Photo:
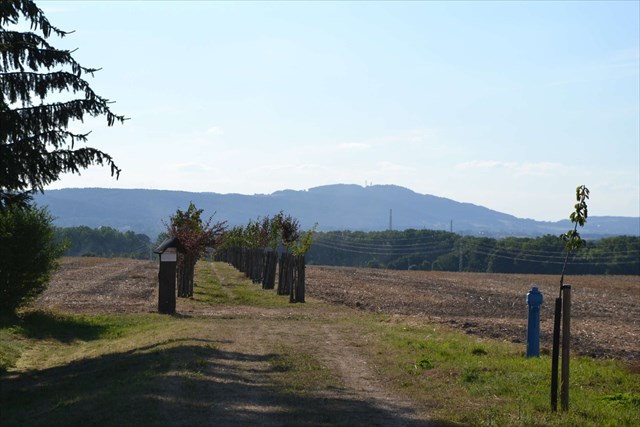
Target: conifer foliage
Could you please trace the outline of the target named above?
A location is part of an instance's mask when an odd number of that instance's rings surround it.
[[[97,164],[110,167],[111,175],[118,177],[120,171],[110,155],[91,147],[76,147],[77,143],[86,143],[88,134],[75,133],[68,130],[70,123],[89,117],[106,116],[108,126],[124,121],[125,117],[112,113],[108,100],[96,94],[83,77],[87,75],[93,76],[98,69],[82,67],[72,56],[72,51],[57,49],[46,41],[51,36],[65,37],[69,32],[62,31],[51,24],[42,11],[32,0],[1,0],[0,5],[0,83],[2,95],[0,99],[0,209],[12,204],[25,204],[33,192],[42,191],[46,185],[57,180],[64,173],[77,173],[91,165]],[[49,95],[56,94],[56,99],[60,99],[59,93],[66,93],[71,99],[47,103]],[[15,31],[16,24],[25,22],[30,26],[28,31]]]
[[[52,272],[58,267],[57,259],[65,251],[65,245],[56,242],[50,216],[46,209],[29,206],[25,208],[16,205],[12,205],[0,211],[0,316],[13,313],[20,307],[30,302],[46,289]]]

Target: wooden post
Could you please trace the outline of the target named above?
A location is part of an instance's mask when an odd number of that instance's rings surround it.
[[[292,262],[291,269],[293,280],[290,289],[290,303],[305,303],[305,255],[297,255],[291,257]]]
[[[265,271],[263,279],[263,289],[274,289],[275,285],[275,280],[276,272],[278,261],[278,256],[276,251],[269,251],[266,255],[265,267]]]
[[[298,269],[298,276],[299,286],[297,294],[297,298],[298,302],[305,303],[305,269],[306,263],[305,256],[301,254]]]
[[[292,282],[289,291],[289,297],[290,295],[289,302],[294,304],[297,300],[297,285],[298,279],[297,262],[297,257],[293,256],[292,255],[290,269],[291,267],[291,274]]]
[[[560,325],[562,314],[562,298],[560,297],[555,299],[555,310],[554,323],[553,336],[552,359],[551,388],[551,407],[552,411],[557,411],[558,385],[558,365],[560,341]]]
[[[562,309],[563,313],[562,324],[562,360],[561,383],[561,407],[563,411],[568,411],[569,405],[569,381],[570,351],[570,323],[571,317],[570,313],[571,301],[571,285],[564,285],[562,289],[563,293],[563,300]]]
[[[158,302],[158,312],[165,314],[174,314],[176,306],[176,280],[178,252],[181,245],[177,238],[171,238],[165,240],[154,252],[159,255],[159,259],[160,263],[158,277],[159,281]]]
[[[290,276],[292,275],[290,257],[291,257],[289,253],[282,253],[280,257],[279,266],[279,279],[277,291],[277,295],[289,295],[290,289],[291,280]]]
[[[160,262],[158,278],[159,280],[158,305],[158,312],[164,314],[174,314],[176,306],[176,264],[175,260],[170,262]]]

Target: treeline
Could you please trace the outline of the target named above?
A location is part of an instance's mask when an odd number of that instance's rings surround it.
[[[91,228],[86,226],[79,226],[77,227],[67,227],[63,228],[57,227],[54,230],[56,241],[65,243],[66,247],[65,256],[85,256],[108,257],[119,257],[141,259],[150,259],[153,255],[154,242],[145,234],[138,234],[132,231],[122,232],[110,227]]]
[[[550,235],[534,238],[506,238],[500,239],[463,236],[443,231],[425,230],[407,230],[403,231],[361,232],[346,231],[317,233],[307,256],[308,264],[349,266],[379,268],[474,272],[560,274],[565,254],[564,241],[557,236]],[[586,246],[571,255],[568,267],[569,274],[623,274],[640,275],[640,237],[616,236],[586,242]]]
[[[361,232],[357,231],[314,232],[313,242],[306,255],[306,264],[365,267],[404,270],[410,269],[421,270],[542,274],[560,274],[565,253],[564,242],[556,235],[547,235],[535,238],[491,238],[463,236],[443,231],[409,229],[404,231]],[[110,227],[93,228],[81,226],[65,228],[55,228],[56,239],[67,243],[66,256],[127,257],[141,259],[149,259],[153,256],[152,251],[162,239],[153,241],[146,235],[130,231],[122,232]],[[586,246],[571,255],[568,267],[569,274],[611,274],[640,275],[640,237],[618,236],[586,241]],[[224,249],[229,247],[235,234],[231,229]],[[247,230],[255,231],[248,226]]]

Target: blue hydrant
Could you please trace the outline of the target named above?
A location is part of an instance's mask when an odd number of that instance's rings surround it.
[[[540,307],[543,301],[543,296],[539,291],[537,287],[532,287],[528,293],[526,298],[529,309],[527,333],[527,340],[526,357],[539,357],[540,353],[539,345],[540,337]]]

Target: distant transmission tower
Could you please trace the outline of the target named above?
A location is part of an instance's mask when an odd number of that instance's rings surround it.
[[[389,231],[392,231],[392,209],[390,209],[389,216]]]

